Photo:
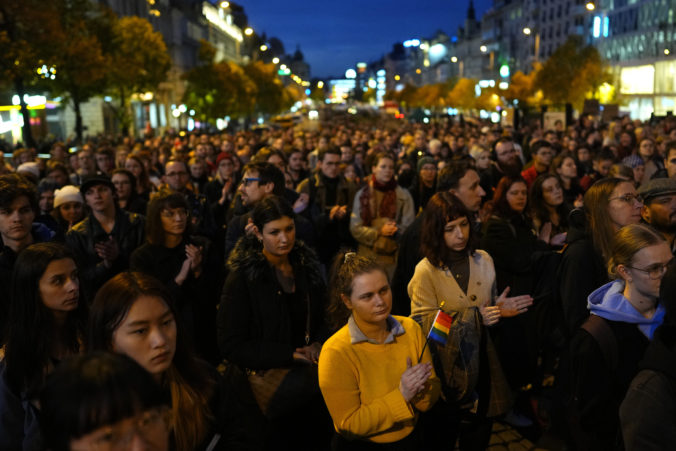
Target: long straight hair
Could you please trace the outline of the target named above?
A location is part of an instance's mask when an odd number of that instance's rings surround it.
[[[162,299],[173,313],[177,326],[177,335],[176,350],[171,366],[163,376],[163,385],[168,388],[171,394],[175,441],[178,450],[195,450],[206,437],[213,418],[209,405],[209,401],[214,391],[215,381],[208,372],[206,365],[194,356],[169,292],[159,281],[148,275],[138,272],[123,272],[112,278],[99,289],[92,305],[89,326],[89,351],[104,350],[112,351],[113,345],[113,335],[124,319],[135,302],[142,296],[150,296]]]
[[[632,182],[616,178],[606,178],[598,181],[593,184],[584,195],[584,206],[586,214],[588,229],[591,235],[593,245],[598,252],[602,255],[604,262],[608,262],[611,252],[611,248],[615,231],[608,212],[609,199],[612,193],[617,186],[622,183],[632,183]]]
[[[38,243],[30,246],[20,252],[14,267],[11,291],[9,322],[5,354],[5,362],[9,386],[17,394],[25,391],[31,397],[36,395],[44,383],[47,372],[52,363],[50,353],[55,341],[60,341],[74,354],[79,352],[85,328],[87,312],[86,304],[80,299],[76,308],[68,313],[65,325],[61,331],[57,330],[53,312],[45,306],[40,293],[39,282],[51,262],[64,259],[75,261],[73,254],[63,245],[56,243]]]

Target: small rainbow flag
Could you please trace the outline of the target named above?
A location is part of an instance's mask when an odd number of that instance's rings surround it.
[[[442,346],[446,344],[448,337],[451,325],[453,320],[452,317],[445,313],[441,310],[439,310],[436,315],[433,323],[428,335],[428,340],[432,340]]]

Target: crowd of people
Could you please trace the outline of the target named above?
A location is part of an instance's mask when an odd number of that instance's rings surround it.
[[[469,120],[444,119],[428,124],[334,116],[319,127],[212,133],[173,133],[141,139],[97,137],[74,149],[59,141],[44,148],[45,159],[33,148],[6,149],[0,165],[0,450],[105,450],[109,449],[198,450],[353,450],[486,449],[494,421],[503,421],[528,434],[553,433],[570,449],[665,449],[675,440],[676,343],[674,239],[676,235],[676,118],[642,122],[621,118],[604,125],[584,116],[565,128],[544,131],[537,121],[519,129]]]

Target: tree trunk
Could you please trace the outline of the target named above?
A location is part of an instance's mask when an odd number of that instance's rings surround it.
[[[83,127],[81,111],[80,106],[80,101],[74,97],[72,100],[75,114],[76,118],[75,124],[76,142],[81,145],[83,144]]]
[[[131,118],[128,110],[129,106],[127,100],[128,100],[124,89],[120,88],[119,97],[119,108],[118,119],[120,123],[121,132],[124,137],[129,136],[130,132],[131,124]]]
[[[14,81],[15,88],[20,100],[20,109],[23,120],[22,135],[25,147],[35,147],[35,143],[32,132],[30,121],[30,114],[24,100],[24,96],[26,93],[24,83],[22,78],[18,77]]]

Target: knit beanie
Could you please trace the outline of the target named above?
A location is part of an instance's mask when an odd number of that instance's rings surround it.
[[[65,203],[70,202],[74,202],[85,203],[79,189],[72,185],[67,185],[59,189],[58,188],[54,194],[54,206],[55,208]]]

